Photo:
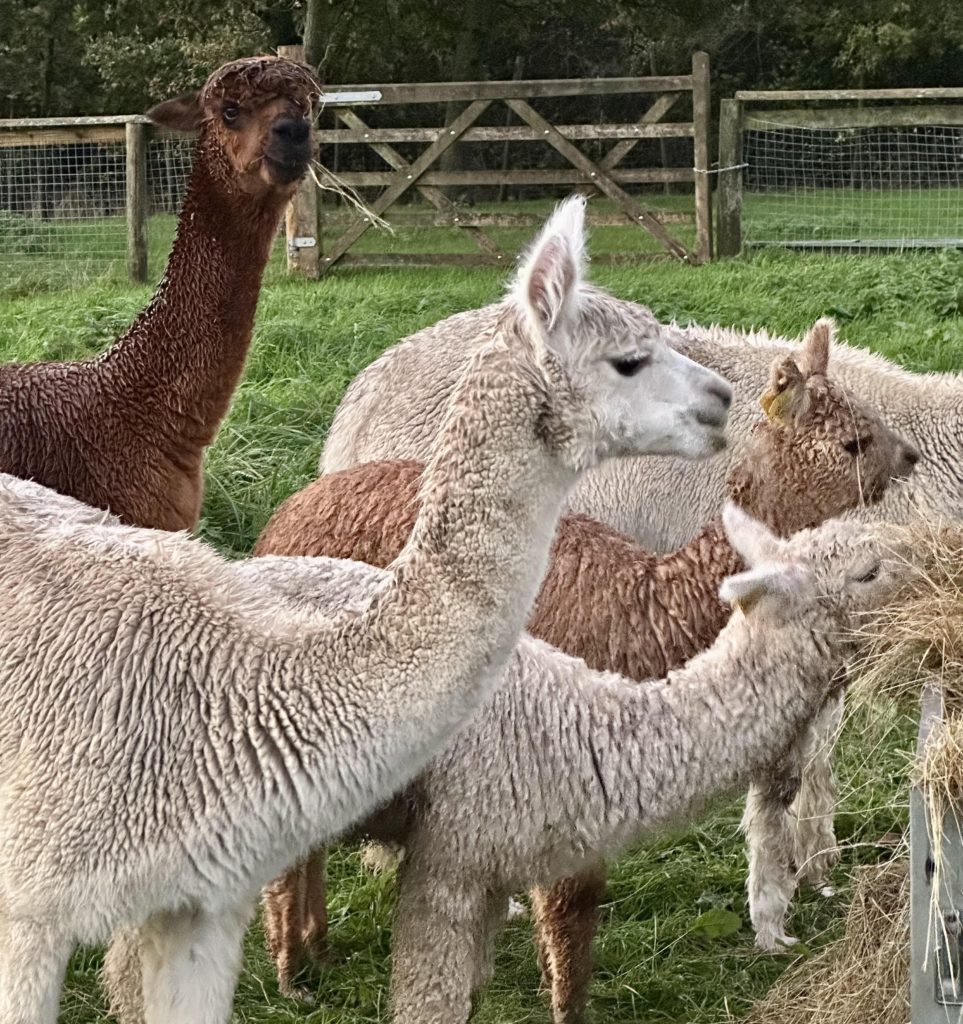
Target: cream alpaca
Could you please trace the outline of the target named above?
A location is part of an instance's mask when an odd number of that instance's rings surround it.
[[[600,850],[613,854],[635,839],[700,812],[707,802],[740,786],[789,745],[839,683],[841,666],[856,650],[851,627],[889,596],[908,570],[900,536],[884,527],[836,521],[783,542],[732,506],[725,513],[729,536],[750,569],[725,581],[721,593],[741,606],[710,649],[664,680],[644,685],[593,669],[524,634],[506,667],[504,683],[419,779],[415,789],[374,814],[359,830],[384,841],[402,842],[408,851],[399,874],[400,892],[393,944],[392,1002],[395,1024],[462,1024],[468,1018],[473,993],[491,977],[493,941],[504,917],[508,893],[532,884],[547,885],[593,861]],[[379,585],[385,571],[353,563],[354,582],[360,594]],[[263,581],[278,580],[293,559],[269,558]],[[295,601],[301,584],[295,578],[283,587],[286,599]],[[299,608],[313,599],[309,589],[303,589]]]
[[[58,525],[36,509],[36,487],[5,476],[0,487],[0,696],[7,710],[0,728],[0,1015],[5,1024],[53,1024],[66,960],[76,942],[104,940],[119,925],[141,926],[144,943],[143,992],[147,1024],[220,1024],[229,1018],[243,932],[257,890],[318,842],[339,832],[415,774],[490,691],[517,638],[543,571],[558,511],[580,471],[610,454],[651,450],[700,456],[719,447],[731,392],[721,379],[668,349],[661,338],[580,332],[577,293],[582,264],[584,203],[565,203],[545,228],[520,273],[515,295],[492,342],[477,351],[454,397],[421,490],[422,510],[409,543],[369,599],[336,615],[284,612],[237,566],[181,535],[89,522],[90,510]],[[329,586],[352,568],[321,566],[318,586]]]
[[[418,782],[422,796],[408,826],[385,837],[405,842],[393,952],[392,1002],[395,1024],[459,1024],[467,1019],[472,995],[491,975],[494,937],[505,914],[507,894],[531,883],[546,885],[584,863],[588,850],[615,853],[637,837],[698,813],[708,800],[732,791],[765,766],[804,727],[853,650],[839,630],[858,624],[861,614],[885,597],[903,566],[880,558],[882,528],[836,522],[784,543],[729,512],[731,539],[752,569],[727,583],[722,593],[751,610],[734,616],[711,649],[662,682],[643,687],[590,669],[524,636],[508,669],[509,681]]]
[[[560,520],[547,574],[528,623],[528,631],[599,670],[614,671],[638,680],[664,675],[710,645],[727,620],[729,608],[715,596],[722,579],[743,567],[717,519],[672,555],[656,556],[605,525],[576,514]],[[730,475],[729,496],[783,537],[860,504],[879,500],[894,476],[905,476],[915,463],[915,452],[827,375],[832,323],[821,319],[808,334],[801,351],[774,363],[769,388],[761,400],[769,415],[755,424],[747,451]],[[382,461],[319,477],[279,507],[257,542],[255,554],[336,556],[387,566],[405,544],[418,511],[417,492],[421,463]],[[810,879],[833,863],[831,744],[838,701],[825,710],[826,725],[802,745],[820,752],[815,771],[808,771],[805,756],[796,750],[786,768],[765,773],[766,790],[752,790],[750,829],[750,906],[760,944],[769,949],[786,940],[784,921],[798,863]],[[558,1020],[576,1019],[586,999],[590,973],[590,946],[605,875],[597,865],[584,878],[567,880],[537,898],[541,950]],[[288,992],[307,953],[319,959],[327,936],[320,854],[265,891],[265,929],[283,992]],[[802,813],[786,813],[802,779]]]
[[[736,387],[728,431],[730,443],[726,453],[698,467],[677,461],[626,460],[593,470],[582,480],[568,506],[609,524],[656,551],[671,551],[686,543],[717,513],[725,496],[725,482],[734,463],[743,456],[756,414],[755,398],[764,388],[772,361],[790,353],[792,344],[785,339],[715,327],[665,327],[675,348],[727,377]],[[388,350],[353,381],[336,413],[321,462],[323,473],[378,459],[424,459],[437,430],[445,399],[461,373],[469,349],[490,333],[499,315],[499,303],[456,315],[419,332]],[[882,357],[838,343],[831,350],[835,377],[918,449],[922,458],[911,481],[891,491],[874,510],[859,512],[860,517],[894,520],[928,507],[958,517],[963,515],[963,477],[957,469],[963,462],[963,374],[919,374],[908,372]],[[587,305],[600,322],[619,321],[646,333],[654,329],[654,317],[644,306],[593,291]]]

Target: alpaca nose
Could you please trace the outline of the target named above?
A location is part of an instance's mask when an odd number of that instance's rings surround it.
[[[908,476],[920,460],[921,456],[919,451],[912,444],[904,443],[902,447],[902,457],[903,463],[901,475]]]
[[[732,388],[725,381],[719,380],[711,382],[707,389],[709,393],[720,401],[725,409],[729,409],[732,402]]]
[[[283,119],[273,123],[271,131],[275,138],[280,142],[293,146],[300,146],[307,142],[310,134],[310,128],[308,122],[303,119]]]

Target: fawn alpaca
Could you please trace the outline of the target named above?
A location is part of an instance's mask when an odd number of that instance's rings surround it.
[[[312,113],[321,86],[310,68],[274,56],[231,61],[212,74],[198,94],[163,102],[149,113],[156,124],[201,132],[167,270],[150,303],[123,336],[98,358],[73,362],[0,365],[0,471],[36,481],[95,506],[109,509],[130,524],[172,530],[193,528],[199,516],[203,490],[202,460],[227,410],[247,356],[262,276],[281,214],[306,170],[313,152]]]

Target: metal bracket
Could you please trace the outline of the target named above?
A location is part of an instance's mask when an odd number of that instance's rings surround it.
[[[936,956],[935,989],[935,997],[937,1004],[945,1006],[963,1006],[963,980],[961,980],[961,964],[963,960],[961,942],[963,935],[959,911],[952,910],[943,914],[942,928],[938,929]]]
[[[376,103],[381,101],[383,93],[379,90],[357,91],[321,92],[321,103],[326,106],[337,105],[349,105],[361,103]]]
[[[931,847],[932,823],[928,819],[926,804],[920,788],[914,785],[910,791],[911,1024],[963,1024],[963,865],[963,834],[956,812],[951,809],[942,823],[940,850]],[[942,693],[934,686],[926,686],[923,694],[917,752],[921,758],[931,733],[944,718]],[[936,857],[940,863],[940,875],[936,875]]]

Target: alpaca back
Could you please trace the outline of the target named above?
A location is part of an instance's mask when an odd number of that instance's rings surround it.
[[[572,495],[568,508],[607,523],[655,551],[670,551],[689,541],[718,510],[725,498],[725,483],[732,466],[744,456],[752,426],[758,417],[757,396],[765,389],[773,360],[797,350],[795,342],[765,334],[694,326],[675,331],[674,347],[736,383],[727,432],[729,448],[700,465],[679,458],[636,457],[607,462],[587,473]],[[335,416],[319,468],[326,473],[376,459],[424,459],[439,425],[450,391],[471,354],[499,315],[501,303],[456,315],[413,335],[387,351],[353,380]],[[832,349],[833,376],[921,450],[922,458],[911,481],[890,491],[879,506],[853,513],[862,518],[897,519],[935,505],[955,516],[963,515],[963,481],[947,468],[963,462],[963,381],[956,375],[923,375],[910,373],[882,358],[837,342]],[[629,310],[648,311],[634,303],[612,298],[610,302]]]

